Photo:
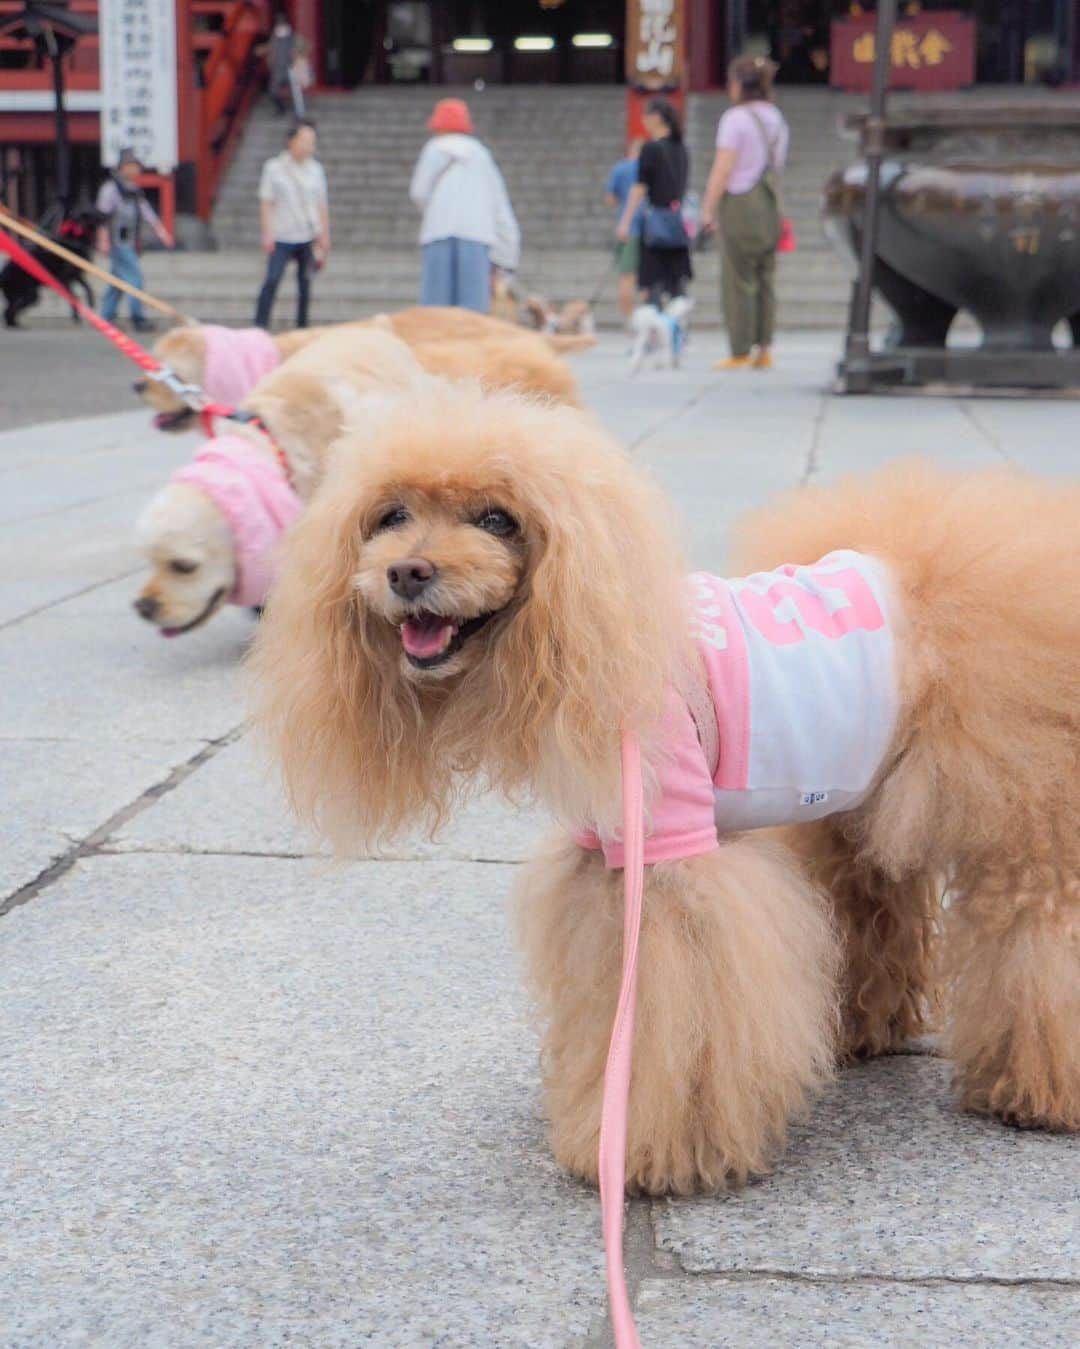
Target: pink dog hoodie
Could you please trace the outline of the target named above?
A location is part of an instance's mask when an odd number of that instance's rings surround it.
[[[275,463],[242,437],[225,435],[208,440],[200,449],[193,460],[173,474],[171,481],[191,485],[202,491],[221,512],[233,537],[236,580],[229,602],[246,607],[263,606],[275,580],[280,540],[301,509],[300,500]]]
[[[718,848],[718,834],[810,820],[853,808],[870,792],[890,751],[899,710],[889,569],[872,557],[845,550],[832,552],[811,566],[788,566],[730,581],[699,572],[690,578],[694,611],[693,630],[705,678],[692,707],[673,694],[661,730],[663,756],[656,766],[657,791],[649,807],[645,862],[654,863],[701,855]],[[608,867],[623,867],[622,842],[587,831],[576,836],[583,847],[603,850]]]
[[[232,329],[216,325],[203,325],[206,350],[202,388],[211,401],[234,407],[248,395],[257,383],[280,364],[281,358],[277,347],[270,335],[260,328]]]

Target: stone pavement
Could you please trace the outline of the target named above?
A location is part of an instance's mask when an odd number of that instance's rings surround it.
[[[602,1346],[608,1344],[597,1197],[560,1173],[547,1152],[538,1103],[537,1036],[526,1015],[504,910],[511,879],[544,822],[481,800],[436,843],[417,843],[383,859],[334,869],[296,828],[244,728],[240,660],[252,630],[248,615],[234,611],[178,642],[161,641],[129,611],[139,565],[129,537],[134,514],[191,444],[151,433],[140,410],[59,423],[75,373],[43,339],[40,363],[0,385],[38,425],[0,435],[0,668],[4,670],[0,900],[0,1346],[5,1349],[154,1346]],[[1073,1346],[1080,1340],[1079,1144],[1073,1139],[1012,1131],[956,1112],[945,1066],[926,1045],[842,1074],[771,1177],[727,1198],[630,1204],[627,1249],[642,1340],[648,1346]],[[677,497],[695,564],[721,569],[730,521],[774,489],[871,465],[913,449],[965,466],[1010,460],[1042,473],[1076,472],[1075,407],[1067,403],[831,399],[822,392],[835,351],[831,337],[790,338],[774,374],[712,375],[713,337],[695,339],[682,371],[625,382],[616,338],[578,362],[590,401]]]

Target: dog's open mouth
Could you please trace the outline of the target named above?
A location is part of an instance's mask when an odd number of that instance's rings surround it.
[[[198,615],[187,623],[178,627],[163,627],[159,629],[162,636],[168,638],[173,638],[191,631],[209,619],[225,596],[226,592],[224,586],[215,591],[208,603]]]
[[[187,407],[183,407],[173,412],[161,412],[156,414],[153,419],[153,424],[156,429],[163,431],[176,431],[184,428],[193,420],[196,414],[194,409]]]
[[[400,628],[402,647],[409,662],[417,669],[430,669],[441,665],[460,649],[467,639],[486,625],[495,615],[494,610],[467,620],[459,620],[424,610],[407,615]]]

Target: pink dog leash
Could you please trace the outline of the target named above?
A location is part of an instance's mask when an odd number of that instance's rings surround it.
[[[622,774],[624,862],[624,922],[622,978],[605,1071],[600,1132],[598,1166],[609,1305],[616,1349],[641,1349],[625,1281],[622,1242],[624,1207],[626,1138],[636,996],[638,946],[642,906],[644,871],[643,787],[639,744],[633,733],[624,729],[622,736]]]

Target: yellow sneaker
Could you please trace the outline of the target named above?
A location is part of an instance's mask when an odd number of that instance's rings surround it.
[[[771,352],[767,349],[759,351],[753,360],[753,367],[756,369],[773,369],[773,358]]]
[[[752,367],[752,361],[750,356],[732,356],[727,358],[723,358],[713,363],[713,369],[724,371],[748,369]]]

